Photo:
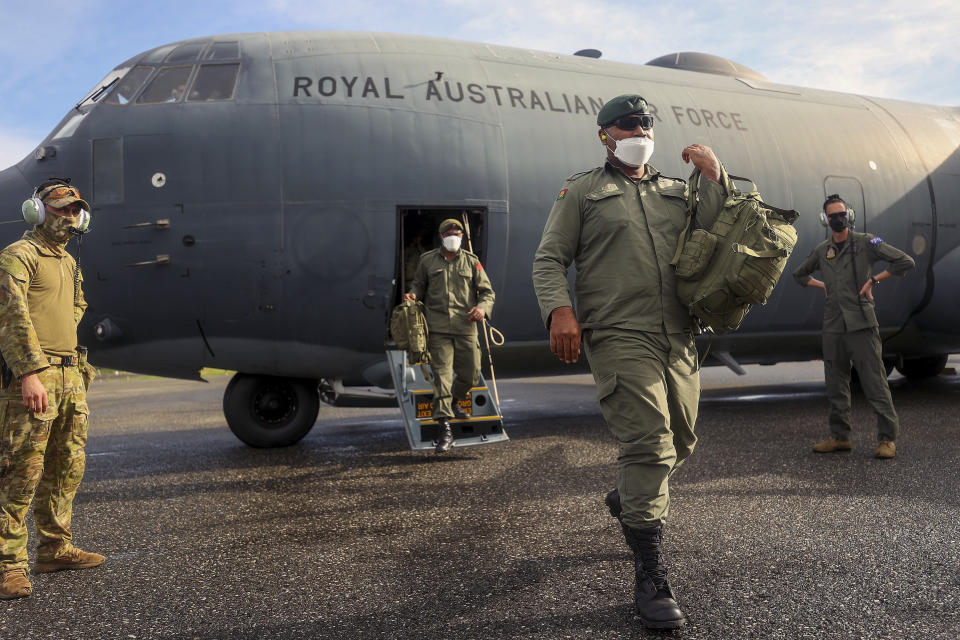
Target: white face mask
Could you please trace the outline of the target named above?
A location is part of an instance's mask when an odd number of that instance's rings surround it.
[[[631,167],[637,168],[643,166],[650,158],[654,150],[654,140],[646,136],[642,137],[631,137],[620,140],[615,140],[616,147],[613,151],[614,156],[624,164]]]
[[[449,252],[456,253],[460,249],[462,240],[460,236],[452,235],[443,238],[442,241],[443,248]]]

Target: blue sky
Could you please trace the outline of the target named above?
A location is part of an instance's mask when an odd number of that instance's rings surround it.
[[[164,43],[220,33],[283,30],[364,30],[419,34],[565,53],[588,47],[602,50],[606,59],[640,64],[669,52],[701,51],[729,58],[758,71],[774,82],[960,107],[960,3],[955,0],[872,1],[810,0],[803,3],[754,0],[718,2],[687,1],[661,2],[597,0],[267,0],[141,2],[96,0],[0,0],[0,169],[24,157],[109,70],[130,57]]]

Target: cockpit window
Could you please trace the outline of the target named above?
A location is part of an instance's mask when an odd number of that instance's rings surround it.
[[[118,83],[114,87],[104,101],[108,103],[123,105],[129,103],[146,81],[154,67],[144,66],[138,66],[133,69]]]
[[[177,45],[166,45],[155,50],[145,55],[140,61],[142,63],[161,63],[166,57]]]
[[[235,90],[239,67],[239,64],[207,64],[200,67],[188,97],[188,101],[202,101],[225,100],[232,98]]]
[[[201,51],[206,45],[206,43],[194,43],[190,44],[185,44],[180,46],[176,49],[166,58],[165,62],[182,62],[195,60],[199,55]]]
[[[78,108],[98,102],[109,91],[115,87],[127,73],[131,69],[128,67],[113,69],[107,76],[76,105],[77,110]]]
[[[172,102],[176,102],[182,99],[192,68],[191,66],[177,66],[175,67],[165,67],[161,69],[136,101],[137,104],[150,104]]]
[[[239,44],[236,42],[216,42],[211,47],[206,54],[205,59],[211,59],[215,60],[220,59],[234,59],[239,57]]]
[[[240,70],[240,64],[206,64],[201,66],[190,90],[190,96],[186,99],[192,102],[203,100],[228,100],[233,97],[233,93],[237,85],[237,75]]]

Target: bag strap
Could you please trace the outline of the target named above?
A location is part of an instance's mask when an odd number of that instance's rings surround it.
[[[731,246],[731,250],[735,253],[745,254],[757,258],[785,258],[789,256],[789,252],[785,249],[775,249],[760,251],[756,251],[744,245],[737,243],[733,243]]]

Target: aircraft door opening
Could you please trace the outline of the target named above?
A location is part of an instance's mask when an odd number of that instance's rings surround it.
[[[397,305],[401,303],[403,293],[407,291],[414,275],[420,255],[439,246],[438,228],[442,221],[449,218],[454,218],[468,225],[468,233],[464,234],[463,247],[477,255],[483,263],[485,258],[487,233],[486,216],[486,208],[427,207],[398,207],[398,215],[396,285],[393,304]]]

